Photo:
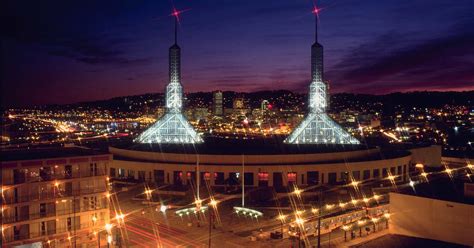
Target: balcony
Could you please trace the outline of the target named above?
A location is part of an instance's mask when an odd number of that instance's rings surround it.
[[[82,178],[92,177],[99,176],[106,176],[105,168],[97,171],[83,170],[76,171],[74,172],[65,170],[63,171],[55,171],[57,172],[51,171],[45,172],[40,171],[35,174],[31,172],[30,173],[22,172],[15,172],[13,178],[7,179],[9,178],[4,178],[4,185],[17,185],[27,183],[33,183],[53,181],[58,180],[62,180]]]
[[[54,217],[59,217],[67,215],[79,214],[83,212],[94,211],[99,211],[104,210],[108,208],[107,204],[103,202],[99,203],[101,204],[97,204],[95,208],[87,208],[78,206],[75,210],[73,206],[70,208],[53,211],[41,212],[32,213],[24,215],[16,216],[12,216],[4,215],[2,219],[4,224],[18,223],[25,221],[32,221],[40,219],[46,219]]]
[[[4,195],[4,204],[16,204],[20,203],[36,201],[53,200],[60,200],[63,198],[71,197],[75,197],[83,195],[98,193],[106,193],[106,188],[104,184],[104,187],[84,189],[80,190],[74,190],[54,191],[56,190],[50,191],[46,191],[38,193],[35,193],[27,195],[16,196],[16,197],[12,194],[8,195]]]

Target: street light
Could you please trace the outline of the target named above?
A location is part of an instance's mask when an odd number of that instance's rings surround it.
[[[161,205],[160,207],[160,211],[163,213],[165,213],[167,209],[167,206],[165,205]]]
[[[301,218],[297,217],[295,220],[295,223],[298,224],[299,231],[298,234],[298,247],[300,247],[301,243],[301,237],[302,229],[304,228],[303,223],[304,225],[304,220]]]
[[[285,215],[281,214],[278,216],[279,221],[280,219],[281,229],[281,233],[283,239],[283,222],[285,221],[286,217]]]
[[[213,211],[209,211],[209,238],[208,240],[209,244],[209,248],[211,247],[211,241],[212,227],[214,223],[213,215],[214,213]],[[214,208],[215,211],[218,203],[215,199],[211,199],[211,201],[209,203],[210,206]]]
[[[361,183],[357,181],[356,181],[352,181],[351,184],[352,186],[356,187]]]
[[[344,241],[347,241],[347,232],[350,228],[352,226],[347,225],[343,225],[345,226],[342,226],[342,228],[344,231]]]
[[[301,190],[297,188],[298,189],[295,189],[293,193],[299,196],[302,192]]]

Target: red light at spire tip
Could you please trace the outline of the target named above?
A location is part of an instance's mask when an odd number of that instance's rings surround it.
[[[179,16],[179,15],[185,12],[190,10],[191,9],[177,10],[177,9],[173,7],[172,13],[168,16],[172,16],[175,17],[179,24],[180,21]]]
[[[312,11],[312,13],[318,15],[321,9],[316,7],[315,5]]]

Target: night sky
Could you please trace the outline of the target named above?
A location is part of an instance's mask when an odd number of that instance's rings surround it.
[[[162,92],[168,80],[168,48],[173,42],[173,18],[168,16],[174,6],[179,10],[190,9],[181,15],[179,43],[182,49],[182,83],[186,92],[221,90],[248,91],[275,89],[305,90],[310,81],[310,47],[313,42],[314,18],[311,12],[313,5],[312,0],[204,0],[150,0],[36,1],[2,0],[2,43],[1,90],[2,104],[13,106],[56,103],[69,103],[145,93]],[[396,91],[435,90],[474,90],[474,0],[323,0],[317,3],[323,9],[320,14],[320,42],[325,48],[325,78],[331,82],[331,92],[346,92],[380,94]]]

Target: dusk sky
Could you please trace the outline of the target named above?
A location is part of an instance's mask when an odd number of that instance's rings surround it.
[[[185,92],[222,90],[249,91],[276,89],[288,89],[303,92],[310,82],[310,49],[314,36],[314,18],[311,12],[313,4],[312,0],[210,0],[206,1],[190,0],[157,0],[30,1],[6,0],[1,6],[3,30],[1,61],[2,105],[21,106],[37,104],[68,103],[147,93],[162,92],[168,80],[168,48],[173,44],[173,18],[168,16],[174,6],[179,10],[190,9],[181,15],[178,43],[182,49],[182,81]],[[432,90],[474,90],[474,0],[324,0],[317,3],[321,7],[319,40],[325,49],[325,79],[330,81],[332,92],[346,92],[380,94],[397,91]]]

